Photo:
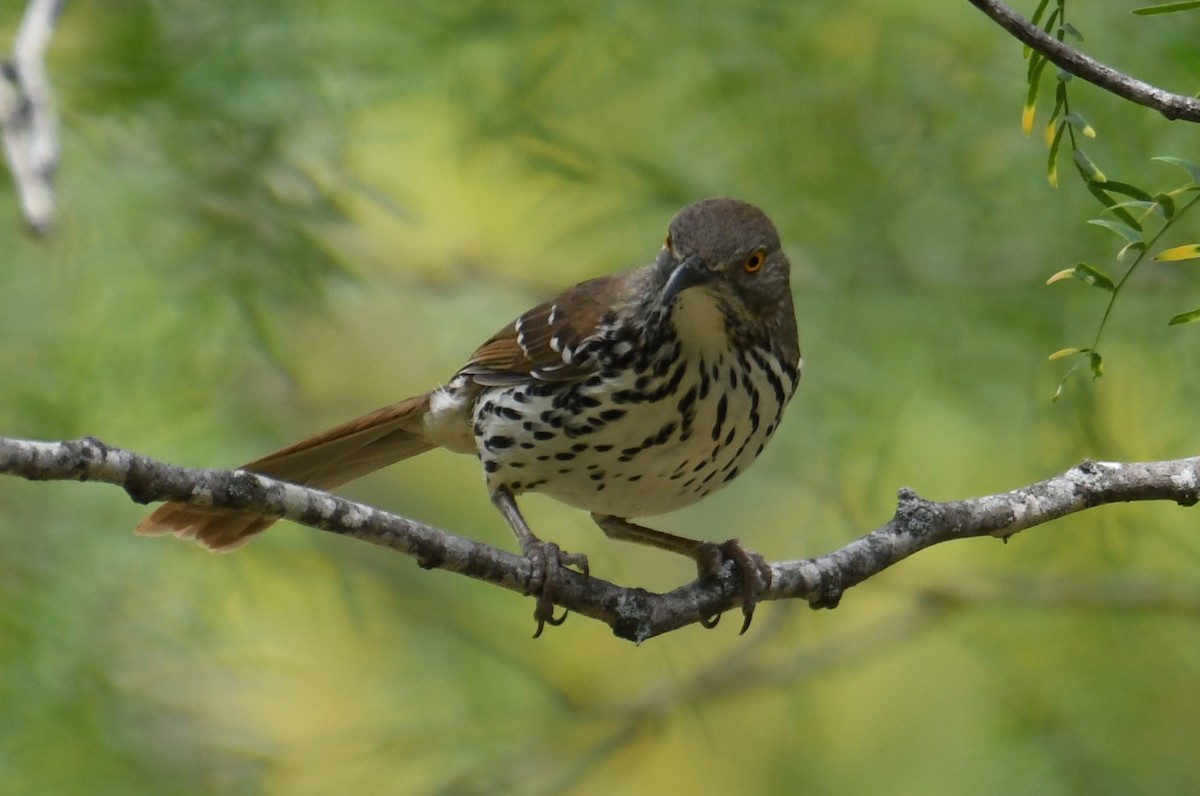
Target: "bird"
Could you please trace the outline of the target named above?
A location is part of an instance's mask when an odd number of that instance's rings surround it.
[[[566,618],[554,616],[553,591],[562,566],[588,573],[587,557],[542,540],[531,531],[515,501],[522,493],[539,492],[588,512],[606,536],[691,557],[701,578],[712,577],[731,559],[741,577],[743,634],[749,626],[759,596],[770,586],[770,567],[735,538],[719,544],[658,531],[631,521],[685,507],[722,488],[750,466],[777,430],[800,378],[802,363],[787,260],[775,225],[761,209],[746,202],[719,196],[685,205],[670,221],[662,247],[650,264],[584,281],[526,311],[482,344],[443,386],[390,405],[251,461],[239,469],[322,490],[333,490],[378,469],[436,448],[477,456],[489,496],[533,566],[527,593],[536,596],[536,635]],[[273,517],[173,502],[153,510],[134,530],[139,535],[175,534],[215,551],[233,550],[275,522]]]

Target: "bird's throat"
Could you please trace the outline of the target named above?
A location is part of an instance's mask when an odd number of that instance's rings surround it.
[[[687,289],[676,297],[670,320],[683,347],[699,354],[716,354],[729,349],[726,315],[717,297],[706,288]]]

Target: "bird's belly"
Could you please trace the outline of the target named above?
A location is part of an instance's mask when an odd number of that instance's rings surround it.
[[[593,379],[569,385],[541,384],[494,388],[478,402],[474,421],[477,447],[491,490],[504,489],[515,495],[525,491],[538,491],[590,512],[628,518],[654,515],[686,506],[724,486],[753,462],[774,432],[793,386],[789,381],[783,390],[777,373],[768,376],[756,362],[728,362],[723,358],[685,360],[654,378]]]

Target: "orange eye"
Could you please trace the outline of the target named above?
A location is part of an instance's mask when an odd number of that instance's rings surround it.
[[[761,249],[757,249],[749,254],[744,260],[742,265],[745,272],[750,273],[754,273],[759,271],[765,263],[765,252]]]

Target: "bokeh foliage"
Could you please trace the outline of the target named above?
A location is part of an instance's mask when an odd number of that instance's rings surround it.
[[[60,229],[46,242],[23,237],[11,191],[0,192],[0,432],[46,440],[87,434],[183,464],[231,465],[316,429],[442,382],[476,343],[531,303],[576,280],[648,260],[674,210],[699,196],[729,194],[760,203],[778,222],[790,255],[807,372],[780,436],[753,470],[716,498],[651,524],[715,538],[735,534],[772,559],[819,554],[883,522],[902,484],[938,500],[994,492],[1036,480],[1086,457],[1131,460],[1196,454],[1197,327],[1167,328],[1162,319],[1198,304],[1195,268],[1146,267],[1130,285],[1107,331],[1105,379],[1079,378],[1056,405],[1048,401],[1063,372],[1044,356],[1094,331],[1100,291],[1042,284],[1057,269],[1112,260],[1109,233],[1083,224],[1096,207],[1080,184],[1045,185],[1046,149],[1020,133],[1023,68],[1017,44],[963,2],[717,3],[174,2],[80,0],[67,5],[50,52],[64,123]],[[126,533],[142,512],[109,487],[4,481],[0,495],[0,793],[61,793],[866,792],[1186,792],[1200,785],[1194,758],[1200,711],[1196,511],[1153,505],[1106,508],[1027,533],[1006,546],[979,541],[929,551],[855,590],[834,613],[765,604],[749,636],[689,629],[634,649],[578,617],[531,643],[530,602],[354,542],[283,526],[229,557]],[[355,485],[350,495],[499,545],[512,546],[469,458],[435,453]],[[1197,14],[1145,19],[1089,4],[1086,49],[1152,82],[1192,92],[1200,60]],[[1087,146],[1114,176],[1146,174],[1153,154],[1198,159],[1195,127],[1176,125],[1082,85],[1071,94],[1102,135]],[[606,541],[582,514],[533,496],[523,501],[532,525],[616,581],[666,589],[691,576],[684,562]],[[20,8],[0,9],[0,30],[14,30]]]

